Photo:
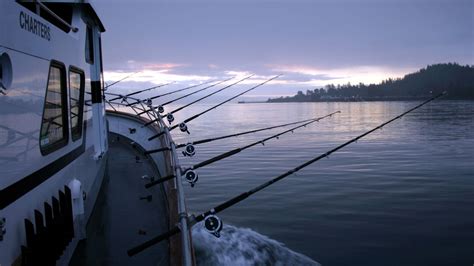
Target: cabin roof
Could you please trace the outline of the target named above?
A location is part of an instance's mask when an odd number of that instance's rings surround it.
[[[84,4],[86,12],[92,17],[99,27],[101,32],[105,32],[105,28],[102,22],[97,14],[93,5],[88,1],[90,0],[69,0],[72,2],[79,2]]]

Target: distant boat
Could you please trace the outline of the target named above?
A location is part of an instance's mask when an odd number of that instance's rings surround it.
[[[242,104],[257,103],[266,103],[266,101],[238,101],[238,104]]]

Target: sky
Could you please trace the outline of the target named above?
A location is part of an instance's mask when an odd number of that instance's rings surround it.
[[[134,1],[118,0],[94,0],[93,4],[107,30],[103,35],[104,73],[105,80],[109,83],[136,72],[136,74],[115,86],[117,91],[131,91],[169,82],[176,82],[169,88],[178,88],[213,80],[220,80],[234,76],[238,78],[250,74],[256,75],[241,85],[251,86],[278,74],[284,75],[266,86],[265,90],[256,90],[247,97],[259,98],[292,95],[298,91],[322,87],[327,84],[366,83],[377,83],[388,78],[396,78],[424,67],[429,64],[455,62],[462,64],[474,65],[474,1],[468,0],[274,0],[138,0]]]

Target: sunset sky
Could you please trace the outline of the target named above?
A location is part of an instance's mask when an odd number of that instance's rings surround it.
[[[263,97],[294,94],[298,90],[305,90],[329,84],[358,83],[376,83],[390,77],[400,77],[432,63],[455,62],[462,64],[474,64],[474,0],[313,0],[274,1],[226,0],[215,1],[153,0],[127,1],[123,0],[94,0],[94,5],[107,30],[103,36],[103,45],[106,81],[110,82],[137,71],[141,71],[113,89],[128,91],[175,80],[175,88],[206,81],[223,79],[230,76],[241,76],[251,72],[257,75],[246,84],[256,83],[276,74],[285,74],[266,89],[253,92],[253,97]]]

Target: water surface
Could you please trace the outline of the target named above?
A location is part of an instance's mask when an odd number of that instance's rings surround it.
[[[219,214],[225,224],[230,224],[238,228],[249,228],[325,265],[473,265],[474,255],[474,102],[450,101],[435,101],[334,154],[273,185],[231,208]],[[339,109],[342,113],[266,143],[252,148],[232,157],[199,169],[199,181],[194,189],[186,186],[187,203],[192,212],[199,213],[260,184],[366,131],[414,106],[418,102],[356,102],[348,103],[227,104],[187,124],[192,135],[174,132],[176,142],[180,143],[324,115]],[[182,166],[188,166],[234,148],[239,147],[283,130],[274,130],[197,146],[197,155],[192,158],[181,158]],[[203,103],[184,110],[175,117],[177,122],[211,106]]]

